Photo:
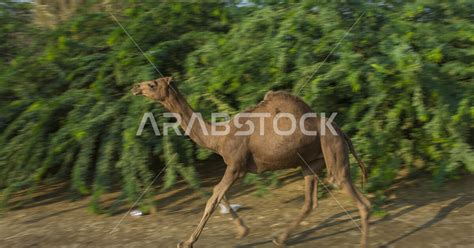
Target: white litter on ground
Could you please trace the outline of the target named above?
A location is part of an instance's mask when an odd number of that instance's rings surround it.
[[[130,212],[130,215],[136,217],[141,216],[144,214],[140,211],[138,210],[134,210]]]
[[[222,204],[218,205],[220,206],[220,213],[223,214],[227,214],[229,213],[229,209],[228,209]],[[230,204],[230,206],[236,213],[240,208],[244,207],[242,205],[238,204]]]

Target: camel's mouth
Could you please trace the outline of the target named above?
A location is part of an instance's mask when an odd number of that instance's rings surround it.
[[[138,95],[142,95],[140,94],[142,93],[140,88],[139,85],[134,85],[131,90],[132,94],[136,96]]]

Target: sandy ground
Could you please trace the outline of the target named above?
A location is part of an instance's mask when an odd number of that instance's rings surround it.
[[[87,210],[88,198],[72,201],[67,193],[58,186],[50,186],[41,190],[40,195],[20,209],[8,211],[0,220],[0,247],[176,247],[176,243],[187,238],[196,226],[203,210],[206,199],[202,194],[193,192],[183,187],[157,196],[159,204],[157,214],[135,217],[127,214],[114,233],[109,233],[120,221],[127,209],[114,216],[96,215]],[[446,184],[442,189],[434,191],[424,178],[400,183],[392,189],[388,201],[383,207],[387,214],[383,217],[372,216],[371,221],[369,247],[474,247],[474,176],[468,176]],[[274,247],[270,240],[271,236],[278,232],[296,217],[303,202],[303,182],[299,173],[290,172],[282,176],[283,185],[261,198],[254,196],[251,190],[239,182],[230,192],[230,201],[246,207],[238,212],[251,229],[249,236],[241,240],[236,240],[234,226],[228,215],[216,213],[212,216],[195,247]],[[296,233],[288,242],[288,247],[357,247],[360,235],[358,229],[334,199],[328,195],[320,201],[319,206],[299,228]],[[358,224],[358,213],[352,201],[338,190],[333,190],[334,197],[348,210]],[[204,188],[208,191],[217,178],[210,178]]]

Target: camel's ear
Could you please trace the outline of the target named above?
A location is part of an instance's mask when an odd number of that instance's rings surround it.
[[[172,82],[172,77],[165,77],[165,81],[166,81],[168,85]]]
[[[165,82],[169,85],[172,81],[172,77],[165,77],[157,79],[157,81],[160,81],[161,80]]]

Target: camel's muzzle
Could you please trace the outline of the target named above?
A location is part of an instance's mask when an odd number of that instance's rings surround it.
[[[142,93],[139,85],[137,84],[136,84],[132,87],[131,91],[133,95],[141,95],[141,93]]]

